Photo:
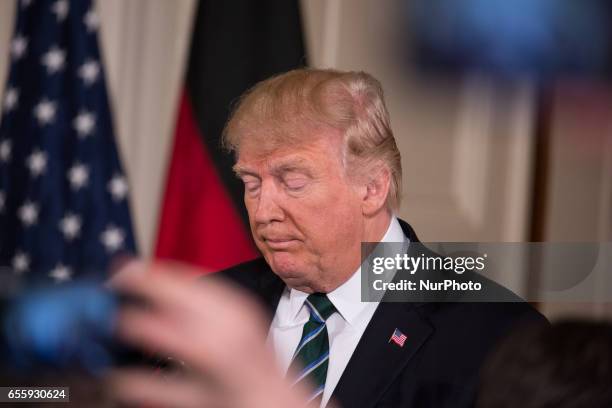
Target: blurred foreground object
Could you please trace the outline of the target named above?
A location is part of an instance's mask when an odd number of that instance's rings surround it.
[[[135,248],[128,205],[128,187],[115,144],[103,69],[97,40],[98,18],[91,0],[39,0],[18,2],[16,22],[11,47],[11,63],[3,101],[0,131],[0,266],[11,266],[23,281],[65,282],[80,274],[98,274],[99,279],[108,268],[111,257],[121,252],[134,252]]]
[[[36,379],[54,372],[64,375],[86,374],[90,376],[100,375],[113,366],[119,364],[145,361],[143,355],[124,346],[114,338],[115,325],[120,304],[129,300],[120,298],[99,282],[91,281],[79,281],[64,285],[24,289],[19,295],[2,300],[0,307],[0,354],[2,358],[0,365],[0,373],[13,378],[23,377]]]
[[[612,408],[612,324],[608,322],[566,321],[554,324],[550,327],[540,326],[513,333],[490,358],[482,373],[482,385],[478,408],[544,408],[548,407],[563,408]]]
[[[113,279],[112,286],[125,295],[141,299],[150,307],[127,307],[122,310],[118,322],[118,333],[122,339],[145,349],[158,351],[186,364],[181,372],[172,377],[152,376],[149,370],[126,369],[116,372],[110,381],[111,389],[119,400],[136,404],[179,407],[201,407],[270,408],[305,407],[308,394],[299,386],[292,386],[277,369],[272,351],[266,342],[266,320],[260,306],[243,292],[214,277],[199,281],[186,277],[199,274],[179,265],[134,263],[129,264]]]
[[[178,265],[130,263],[121,268],[109,284],[118,293],[95,281],[84,281],[36,289],[28,288],[10,299],[0,298],[0,377],[0,385],[41,385],[58,386],[77,385],[77,397],[91,406],[86,394],[79,395],[79,391],[90,389],[100,397],[96,402],[110,403],[110,399],[149,406],[200,407],[273,408],[306,407],[307,393],[301,386],[293,386],[277,369],[272,351],[266,343],[266,322],[259,305],[243,292],[216,278],[195,281],[192,276],[205,273]],[[111,368],[127,364],[132,367],[117,370],[110,378],[110,397],[104,395],[98,385],[100,376],[108,374]],[[128,342],[141,349],[142,353],[126,345]],[[148,363],[158,364],[157,371]],[[163,359],[154,357],[159,355],[169,356]]]
[[[605,0],[513,0],[414,0],[406,3],[407,23],[417,64],[427,71],[441,71],[449,73],[472,71],[505,77],[526,76],[543,79],[559,76],[602,77],[609,78],[612,72],[612,4]]]

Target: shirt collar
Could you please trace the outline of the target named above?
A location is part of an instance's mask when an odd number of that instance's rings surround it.
[[[340,315],[351,325],[355,322],[361,312],[367,307],[368,302],[361,302],[361,267],[359,267],[348,280],[327,295],[329,299],[336,308]],[[408,239],[404,234],[397,218],[393,216],[385,234],[380,242],[406,242]],[[289,295],[290,307],[290,316],[295,320],[309,294],[292,288]]]

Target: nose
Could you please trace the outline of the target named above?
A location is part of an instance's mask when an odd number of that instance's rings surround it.
[[[257,198],[254,214],[254,221],[258,224],[267,224],[276,221],[284,221],[284,212],[281,206],[281,197],[274,184],[263,182],[261,188],[260,193]]]

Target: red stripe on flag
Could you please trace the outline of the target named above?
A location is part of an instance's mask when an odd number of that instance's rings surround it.
[[[172,158],[170,165],[159,227],[158,238],[155,254],[157,258],[178,260],[199,266],[211,271],[216,271],[255,258],[258,254],[248,232],[236,210],[235,205],[242,205],[231,201],[219,177],[208,152],[202,142],[187,93],[183,92],[181,100]]]

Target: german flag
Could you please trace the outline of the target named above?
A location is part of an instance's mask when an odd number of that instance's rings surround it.
[[[173,149],[162,208],[155,254],[157,258],[178,260],[202,267],[212,272],[256,257],[258,253],[249,233],[247,214],[243,204],[243,185],[232,173],[234,158],[220,148],[220,138],[232,106],[240,95],[256,83],[275,74],[306,65],[298,0],[201,0],[198,5],[192,38],[185,85],[181,97]]]

